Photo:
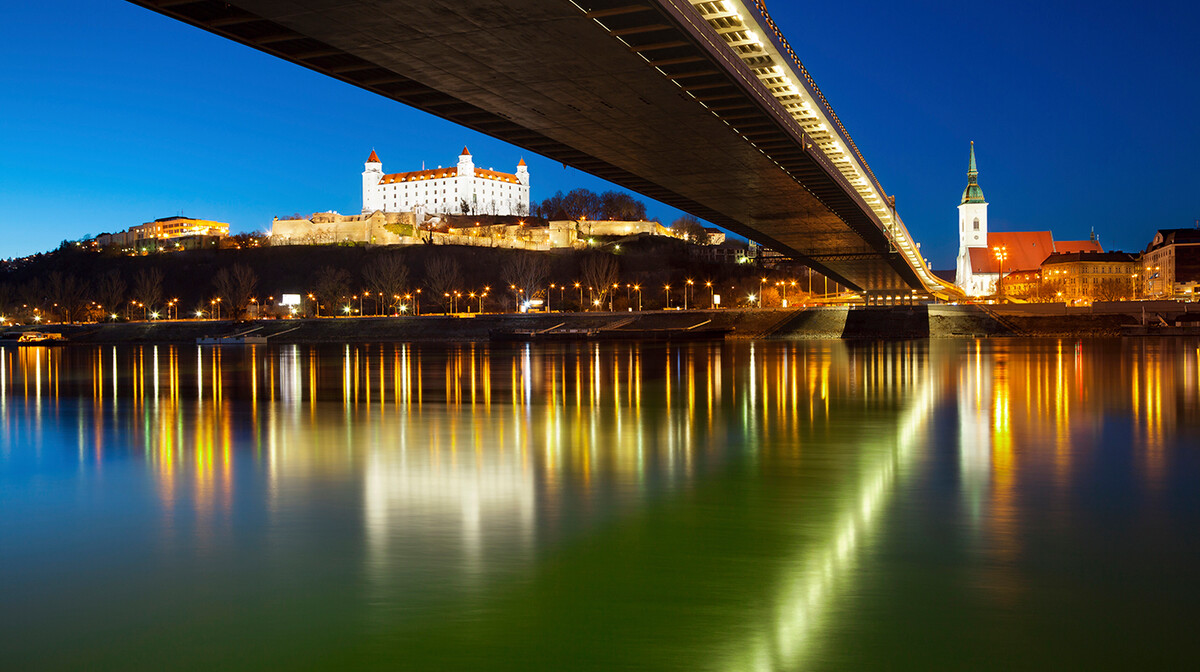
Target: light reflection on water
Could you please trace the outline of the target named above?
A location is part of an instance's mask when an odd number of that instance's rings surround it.
[[[1087,556],[1099,574],[1150,567],[1124,557],[1104,565],[1110,543],[1147,543],[1147,558],[1169,552],[1174,560],[1133,582],[1152,594],[1200,552],[1176,537],[1199,519],[1194,484],[1200,366],[1194,341],[940,341],[878,344],[756,342],[677,345],[445,346],[395,345],[226,349],[181,347],[11,348],[0,351],[0,484],[4,485],[0,554],[9,581],[0,613],[15,625],[0,634],[1,655],[20,667],[137,666],[373,666],[402,658],[420,669],[653,668],[741,670],[878,667],[933,623],[949,634],[905,654],[914,666],[1001,666],[998,661],[1077,655],[1069,641],[1043,641],[1027,631],[1042,619],[1096,619],[1080,607],[1117,583],[1084,583],[1064,599],[1037,590],[1058,579],[1064,557]],[[1157,628],[1160,655],[1172,655],[1173,629]],[[188,627],[163,625],[163,611],[187,615]],[[82,633],[66,647],[54,643],[63,627]],[[244,636],[259,642],[250,651],[233,644]],[[122,606],[130,592],[146,594],[135,606]]]

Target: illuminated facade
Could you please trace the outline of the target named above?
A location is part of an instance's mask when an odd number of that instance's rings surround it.
[[[1182,296],[1193,297],[1196,285],[1200,280],[1200,229],[1166,229],[1157,231],[1154,238],[1143,253],[1138,271],[1140,279],[1139,292],[1147,298],[1176,298]]]
[[[487,169],[476,168],[471,153],[464,147],[455,167],[387,174],[383,172],[381,161],[375,151],[371,152],[362,175],[363,215],[377,211],[390,212],[414,212],[420,214],[451,214],[521,216],[529,214],[530,180],[528,168],[523,159],[519,161],[515,175]]]
[[[1066,302],[1087,301],[1107,301],[1133,298],[1137,260],[1133,255],[1122,252],[1073,252],[1053,254],[1043,262],[1040,276],[1043,284],[1061,293],[1061,300]]]
[[[178,216],[158,219],[132,227],[122,232],[111,234],[105,233],[96,237],[97,244],[103,248],[110,245],[129,246],[144,245],[152,242],[159,243],[197,236],[207,236],[221,238],[229,236],[229,223]]]

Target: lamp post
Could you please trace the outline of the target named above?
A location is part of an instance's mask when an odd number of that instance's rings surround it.
[[[690,288],[694,285],[694,281],[691,279],[687,279],[686,282],[684,295],[684,310],[688,310],[688,295],[690,291]]]
[[[666,297],[666,309],[670,309],[670,284],[664,286]]]
[[[610,312],[614,311],[614,301],[616,292],[619,287],[619,283],[613,283],[613,290],[610,296]]]
[[[1003,301],[1002,283],[1004,272],[1004,262],[1008,259],[1007,247],[1002,245],[994,248],[994,254],[998,262],[997,295],[997,302]]]
[[[584,310],[583,297],[583,289],[580,282],[575,282],[574,285],[575,288],[579,289],[580,294],[579,301],[579,310],[582,311]]]
[[[706,281],[705,284],[710,292],[710,309],[715,309],[713,284],[712,281]]]
[[[760,280],[760,290],[758,294],[759,299],[758,303],[758,307],[761,307],[761,298],[763,295],[763,290],[766,280],[767,282],[767,277],[762,277]]]
[[[638,308],[639,311],[642,311],[642,298],[641,289],[639,284],[634,284],[633,288],[637,293],[639,299]]]

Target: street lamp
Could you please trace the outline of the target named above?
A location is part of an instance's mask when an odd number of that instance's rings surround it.
[[[580,309],[582,312],[584,306],[583,301],[583,289],[580,282],[575,282],[574,285],[575,288],[579,289],[580,294],[579,303]]]
[[[670,309],[670,285],[668,284],[664,286],[666,297],[666,309]]]
[[[1002,283],[1004,272],[1004,263],[1008,257],[1007,247],[1002,245],[994,248],[994,253],[999,265],[997,283],[997,298],[998,302],[1003,301],[1002,287]]]
[[[633,288],[637,293],[639,299],[638,308],[639,311],[642,311],[642,299],[641,288],[639,284],[634,284]]]
[[[684,310],[688,310],[688,296],[690,289],[694,283],[692,279],[687,279],[686,281],[684,297]]]
[[[710,309],[715,308],[713,284],[712,281],[706,281],[705,284],[708,289],[709,289],[710,293]]]

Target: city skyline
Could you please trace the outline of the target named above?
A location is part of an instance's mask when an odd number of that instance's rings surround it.
[[[1051,230],[1060,238],[1084,238],[1094,227],[1105,249],[1142,250],[1156,229],[1189,227],[1200,211],[1192,192],[1175,186],[1194,183],[1200,174],[1189,155],[1200,135],[1188,116],[1200,98],[1195,89],[1173,85],[1196,64],[1183,32],[1198,10],[1182,5],[1133,17],[1104,6],[1080,18],[1066,2],[992,15],[986,8],[938,4],[915,10],[880,5],[861,13],[833,6],[796,8],[777,2],[770,11],[814,75],[935,268],[951,268],[956,248],[955,206],[964,184],[968,141],[976,140],[981,183],[989,197],[993,230]],[[328,210],[357,213],[362,159],[374,148],[395,167],[452,165],[459,148],[469,144],[481,167],[506,166],[523,157],[530,165],[534,202],[577,186],[603,191],[609,184],[534,154],[122,2],[74,3],[54,12],[37,6],[5,10],[14,38],[3,46],[10,61],[24,64],[2,75],[15,103],[0,133],[6,149],[0,160],[0,186],[10,238],[0,255],[7,258],[50,249],[59,242],[177,214],[231,222],[235,231],[262,231],[274,216]],[[670,223],[680,212],[646,198],[650,216]],[[805,25],[852,26],[844,31],[805,31]],[[1144,128],[1163,141],[1146,143]],[[52,218],[44,227],[22,224]]]

